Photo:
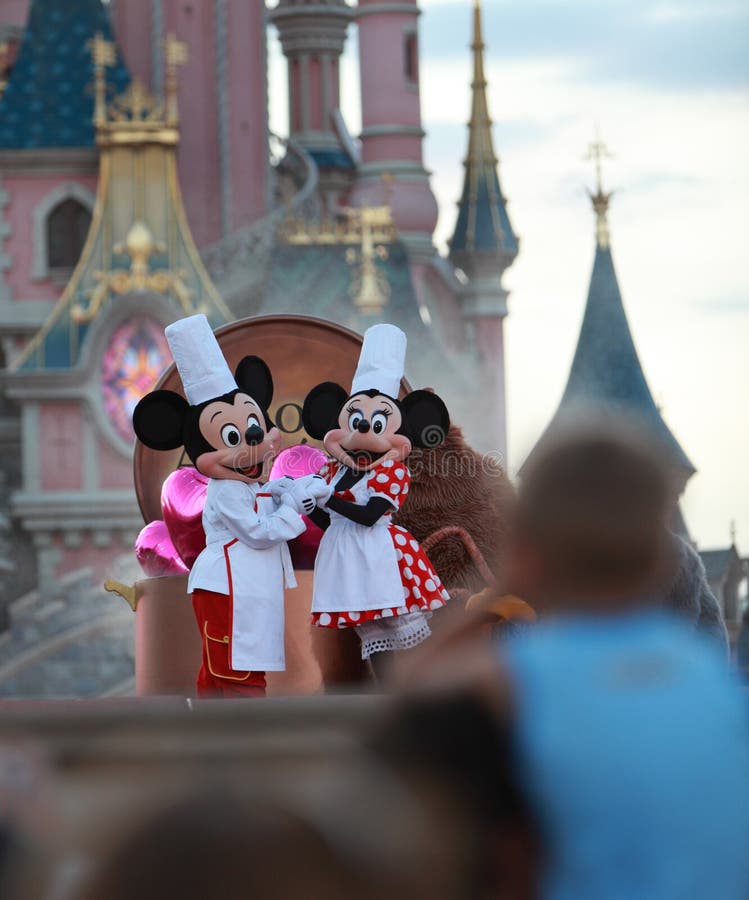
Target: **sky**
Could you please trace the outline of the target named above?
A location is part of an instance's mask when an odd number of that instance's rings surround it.
[[[520,254],[504,279],[511,293],[506,339],[510,471],[515,471],[552,416],[563,391],[581,323],[594,251],[594,220],[585,189],[594,185],[593,165],[584,158],[597,128],[613,155],[604,168],[605,189],[614,191],[609,214],[614,259],[629,321],[648,382],[666,420],[698,470],[685,491],[683,506],[689,528],[700,547],[728,546],[731,520],[735,521],[739,547],[749,554],[749,263],[749,0],[636,0],[483,0],[486,75],[501,182],[514,228],[521,240]],[[460,192],[470,104],[472,4],[467,0],[421,0],[420,39],[422,120],[427,133],[423,154],[442,213],[434,239],[442,250],[454,224],[455,204]],[[360,128],[355,28],[351,30],[342,68],[342,109],[352,134]],[[271,40],[269,62],[271,129],[287,133],[285,69],[276,39]]]

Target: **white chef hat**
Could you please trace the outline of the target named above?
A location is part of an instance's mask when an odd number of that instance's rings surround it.
[[[186,398],[190,405],[196,405],[233,391],[238,387],[225,359],[205,314],[197,314],[177,321],[166,327],[165,336],[170,348],[183,385]]]
[[[398,327],[388,324],[379,324],[371,327],[365,332],[359,360],[352,384],[351,394],[373,389],[397,399],[404,370],[407,340],[405,333]]]

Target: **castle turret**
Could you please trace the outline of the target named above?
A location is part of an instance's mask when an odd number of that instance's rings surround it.
[[[438,210],[423,163],[419,80],[418,19],[420,13],[417,0],[405,0],[395,3],[378,0],[359,0],[358,11],[362,125],[361,140],[361,163],[353,196],[353,203],[375,205],[390,203],[396,226],[412,254],[421,250],[425,255],[433,255],[432,235],[437,222]]]
[[[564,394],[549,430],[559,420],[581,408],[624,414],[642,424],[661,444],[674,474],[676,490],[680,493],[696,469],[665,422],[648,386],[636,349],[622,300],[611,252],[608,210],[611,194],[603,190],[601,174],[601,157],[608,152],[601,141],[591,144],[591,157],[595,159],[597,178],[596,192],[590,194],[595,216],[596,243],[593,267],[581,330]]]
[[[484,48],[480,2],[475,0],[472,50],[473,58],[472,102],[463,190],[458,206],[458,215],[450,246],[450,258],[454,265],[465,273],[466,280],[461,293],[461,312],[472,335],[487,382],[486,386],[492,398],[495,448],[506,455],[506,416],[503,321],[507,313],[507,292],[502,283],[503,273],[513,262],[518,252],[519,243],[510,223],[498,176],[498,160],[493,147],[492,124],[488,110],[483,54]]]
[[[283,51],[287,59],[288,79],[289,136],[312,156],[320,172],[319,186],[328,214],[333,211],[341,194],[351,186],[355,166],[354,147],[343,122],[340,110],[340,58],[344,48],[348,26],[355,12],[342,0],[331,0],[310,4],[304,0],[279,0],[277,7],[271,11],[270,18],[277,27]]]

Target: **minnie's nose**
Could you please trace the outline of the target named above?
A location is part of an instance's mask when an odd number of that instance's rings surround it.
[[[245,434],[245,439],[248,445],[255,446],[262,442],[264,435],[262,428],[255,424],[254,424],[248,428]]]
[[[369,422],[365,419],[361,419],[358,423],[356,427],[359,432],[363,434],[368,433],[371,427]]]

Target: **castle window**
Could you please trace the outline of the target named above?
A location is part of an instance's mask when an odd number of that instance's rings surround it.
[[[95,201],[93,193],[76,182],[68,181],[58,185],[45,196],[32,211],[32,227],[33,249],[32,277],[35,281],[51,278],[67,277],[78,262],[88,233]]]
[[[417,35],[413,32],[409,32],[405,34],[404,43],[404,72],[407,83],[418,84],[418,56]]]
[[[69,198],[59,203],[50,213],[47,220],[47,257],[49,269],[60,270],[72,270],[78,262],[91,223],[91,213],[84,205],[75,199]]]

